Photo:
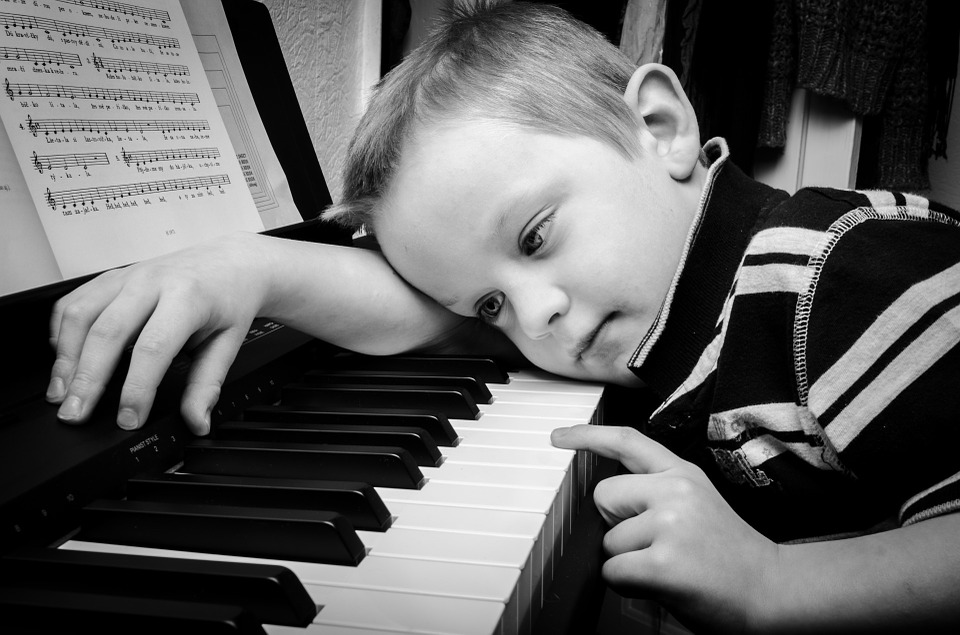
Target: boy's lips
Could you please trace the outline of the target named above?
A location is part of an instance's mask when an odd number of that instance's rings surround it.
[[[597,327],[578,342],[573,352],[573,357],[580,360],[586,354],[596,341],[599,334],[609,323],[612,318],[612,315],[606,317]]]

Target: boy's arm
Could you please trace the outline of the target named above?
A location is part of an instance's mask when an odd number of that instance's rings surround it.
[[[450,313],[403,282],[376,251],[287,240],[247,233],[240,233],[104,274],[65,296],[57,303],[51,317],[51,342],[56,352],[47,399],[60,405],[59,416],[66,422],[80,423],[88,419],[126,347],[133,344],[130,364],[120,396],[118,424],[125,428],[139,427],[147,418],[158,386],[174,357],[185,347],[194,357],[180,408],[191,430],[201,435],[209,432],[209,414],[216,401],[224,378],[255,316],[268,317],[347,349],[370,354],[390,354],[428,346],[460,327],[464,319]]]
[[[834,541],[777,545],[752,528],[734,512],[700,469],[633,429],[582,425],[555,431],[551,440],[559,447],[589,450],[620,461],[631,473],[608,478],[596,486],[595,498],[599,511],[611,527],[603,542],[609,558],[603,565],[603,578],[623,595],[656,599],[695,632],[819,633],[832,632],[940,632],[960,623],[960,551],[956,544],[960,529],[960,514],[951,514],[880,533]]]

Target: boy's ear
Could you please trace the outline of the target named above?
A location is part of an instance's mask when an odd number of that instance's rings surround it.
[[[667,66],[651,63],[640,66],[631,77],[624,94],[624,99],[638,119],[641,145],[654,150],[666,163],[671,176],[677,180],[683,180],[692,174],[699,160],[701,146],[696,114],[675,73]]]

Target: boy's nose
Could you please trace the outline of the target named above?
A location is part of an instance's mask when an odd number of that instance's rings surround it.
[[[554,330],[563,314],[567,311],[569,304],[567,296],[561,289],[551,286],[529,286],[518,290],[518,294],[515,298],[514,305],[520,327],[527,337],[534,340],[541,339],[551,334]]]

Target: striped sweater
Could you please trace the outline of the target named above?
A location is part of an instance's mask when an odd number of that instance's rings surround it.
[[[914,195],[806,188],[791,197],[749,179],[727,160],[724,144],[718,140],[704,149],[714,160],[682,264],[655,324],[630,362],[634,372],[664,398],[646,425],[647,432],[704,468],[741,516],[775,540],[863,531],[891,520],[905,525],[960,508],[960,214]]]

